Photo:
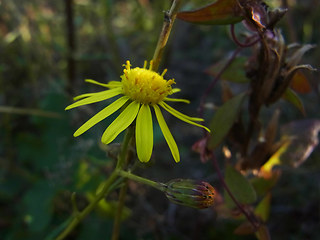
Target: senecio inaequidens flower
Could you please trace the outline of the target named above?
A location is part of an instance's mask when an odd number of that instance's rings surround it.
[[[151,111],[152,107],[162,132],[167,143],[176,162],[180,161],[179,151],[176,143],[165,121],[159,106],[174,116],[187,123],[204,128],[210,133],[209,129],[195,122],[204,120],[200,118],[190,117],[181,113],[170,106],[165,102],[182,102],[189,103],[189,101],[184,99],[169,98],[168,96],[172,94],[180,91],[180,89],[171,87],[175,79],[165,80],[163,76],[167,72],[166,68],[161,75],[152,70],[153,61],[150,61],[150,66],[148,70],[146,60],[143,68],[131,68],[130,62],[126,60],[125,68],[121,77],[121,81],[111,81],[106,84],[87,79],[86,82],[99,85],[108,88],[107,90],[95,93],[88,93],[80,95],[74,98],[76,102],[66,107],[66,110],[81,106],[106,100],[119,95],[122,96],[100,111],[81,126],[74,134],[75,138],[80,135],[124,106],[126,106],[119,115],[107,128],[104,132],[101,139],[102,143],[107,144],[111,143],[117,136],[136,120],[135,125],[136,146],[138,158],[142,162],[147,162],[150,160],[153,148],[153,125]]]

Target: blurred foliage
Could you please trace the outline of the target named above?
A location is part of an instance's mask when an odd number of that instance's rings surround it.
[[[83,80],[87,78],[103,81],[118,79],[124,61],[130,59],[134,66],[141,66],[144,60],[151,60],[163,19],[163,12],[169,8],[171,1],[133,0],[74,0],[75,52],[70,52],[67,45],[68,34],[66,22],[65,1],[19,0],[2,0],[0,4],[0,222],[0,237],[5,240],[52,239],[56,232],[65,226],[72,211],[71,196],[74,191],[79,209],[83,209],[89,201],[90,197],[114,167],[114,161],[107,154],[104,148],[98,144],[104,124],[100,124],[77,140],[72,137],[73,131],[94,112],[93,106],[69,113],[63,111],[72,99],[67,90],[69,80],[67,76],[67,57],[71,55],[75,62],[75,81],[71,89],[79,94],[82,90],[97,91],[96,87],[85,85]],[[320,152],[315,143],[318,136],[318,121],[311,126],[300,122],[298,126],[283,129],[288,138],[295,137],[288,146],[293,151],[303,144],[303,149],[312,148],[310,159],[297,169],[281,165],[281,177],[275,172],[265,177],[248,179],[244,185],[258,195],[254,211],[269,228],[272,239],[317,239],[320,220],[319,212],[320,191],[319,186]],[[121,231],[121,239],[255,239],[254,236],[234,235],[248,231],[245,221],[233,216],[237,214],[221,204],[223,194],[217,197],[217,207],[200,211],[170,204],[161,193],[130,181],[128,198],[123,216],[124,222]],[[236,46],[231,40],[226,26],[197,26],[177,20],[164,58],[169,77],[174,77],[179,87],[183,89],[183,97],[190,99],[193,103],[183,108],[184,112],[193,114],[199,103],[201,96],[211,81],[211,75],[215,75]],[[162,140],[159,129],[155,129],[155,161],[150,161],[151,168],[140,175],[165,182],[173,178],[183,178],[208,179],[213,186],[219,186],[218,178],[210,163],[201,163],[197,154],[191,153],[190,149],[196,138],[201,138],[201,133],[168,117],[169,124],[180,148],[182,161],[176,166],[169,158],[170,153]],[[320,3],[316,0],[268,0],[268,4],[274,7],[286,5],[289,11],[279,25],[288,43],[320,43],[320,33],[317,26],[320,18]],[[67,239],[100,239],[110,236],[117,192],[115,190],[108,201],[102,201],[98,208],[84,220]],[[319,73],[304,73],[312,90],[298,94],[308,118],[320,119]],[[278,121],[283,125],[291,121],[304,118],[300,111],[281,100],[260,114],[262,124],[266,125],[277,107],[283,111]],[[221,132],[217,156],[226,170],[226,180],[236,192],[236,182],[244,180],[239,172],[225,167],[225,163],[234,164],[235,156],[227,158],[222,148],[222,139],[227,133],[213,124],[213,131]],[[224,88],[217,85],[209,96],[207,109],[219,107],[230,108],[230,121],[234,122],[240,100],[235,110],[223,102]],[[241,81],[246,82],[244,73],[239,69],[250,52],[246,50],[221,77],[229,79],[234,73]],[[304,61],[319,69],[320,48],[316,47],[304,56]],[[183,10],[187,11],[201,7],[213,1],[191,0],[184,2]],[[244,89],[244,85],[230,82],[231,88],[238,92]],[[206,112],[207,119],[219,117],[219,110]],[[289,94],[292,103],[302,111],[296,98]],[[293,132],[296,128],[305,130],[312,135],[308,137],[302,132]],[[279,147],[270,158],[281,155]],[[299,165],[307,159],[301,157],[295,160]],[[238,33],[244,28],[237,25]],[[302,137],[303,142],[295,140]]]

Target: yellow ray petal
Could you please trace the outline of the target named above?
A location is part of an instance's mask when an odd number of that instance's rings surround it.
[[[123,85],[122,84],[120,81],[110,81],[108,82],[109,88],[115,88]]]
[[[165,121],[161,112],[160,108],[156,105],[154,105],[155,114],[162,132],[170,149],[172,154],[175,161],[178,162],[180,161],[180,157],[178,148],[176,143]]]
[[[136,119],[136,143],[137,153],[138,157],[141,162],[148,162],[150,159],[152,154],[153,146],[153,132],[152,117],[149,105],[142,104]]]
[[[127,102],[129,98],[127,96],[123,96],[96,114],[86,122],[74,133],[74,137],[76,137],[82,134],[96,124],[109,116],[119,109]]]
[[[183,102],[189,104],[190,102],[190,101],[186,99],[183,99],[171,98],[166,97],[162,100],[166,101],[177,102]]]
[[[193,122],[194,121],[202,121],[204,120],[200,118],[196,118],[190,117],[179,112],[171,107],[167,104],[163,102],[160,102],[159,105],[174,116],[185,122],[196,126],[201,127],[210,132],[210,130],[206,127],[197,123]]]
[[[128,105],[123,111],[109,126],[105,131],[102,136],[101,141],[106,144],[108,144],[111,142],[123,131],[133,122],[136,117],[139,110],[140,104],[140,103],[134,101]]]
[[[87,79],[84,81],[90,83],[105,87],[109,88],[113,88],[117,86],[121,86],[121,82],[117,81],[111,81],[107,83],[101,83],[97,81],[91,79]]]
[[[176,93],[181,91],[181,89],[177,88],[173,88],[172,91],[172,93]]]
[[[122,89],[120,88],[115,88],[113,89],[104,91],[92,94],[92,95],[88,97],[78,101],[66,107],[65,110],[68,110],[77,107],[93,103],[105,100],[113,97],[120,94],[122,91]]]
[[[72,99],[75,101],[77,101],[81,99],[89,97],[95,94],[96,93],[84,93],[86,94],[82,94],[77,96]]]
[[[205,120],[201,118],[191,117],[186,115],[176,110],[164,102],[160,102],[159,105],[176,117],[184,121],[186,120],[193,121],[203,121]]]

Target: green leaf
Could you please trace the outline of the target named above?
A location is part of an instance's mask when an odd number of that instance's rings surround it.
[[[298,108],[303,115],[305,115],[305,109],[303,103],[299,97],[292,89],[289,88],[288,87],[283,96],[283,98],[292,104],[297,108]]]
[[[111,218],[109,217],[113,218],[115,217],[118,206],[118,202],[114,201],[106,201],[105,199],[101,199],[103,200],[100,200],[96,208],[97,213],[101,216]],[[121,217],[122,220],[126,220],[132,213],[131,209],[125,206],[123,206]],[[95,197],[95,195],[91,193],[87,193],[86,196],[89,201],[90,202],[94,201]]]
[[[270,212],[270,205],[271,197],[271,193],[268,193],[261,201],[256,208],[254,212],[256,216],[257,215],[258,216],[265,222],[268,220]]]
[[[244,204],[249,204],[255,202],[257,198],[256,192],[248,180],[239,172],[234,168],[231,166],[227,166],[226,168],[225,181],[230,190],[239,203]],[[225,200],[227,204],[230,208],[235,206],[228,193],[225,190]]]
[[[192,11],[187,11],[181,12],[177,14],[177,18],[187,22],[195,23],[199,24],[218,25],[222,25],[231,24],[239,22],[243,20],[243,18],[240,7],[237,0],[219,0],[214,3],[199,9]]]
[[[44,240],[50,240],[54,239],[69,225],[72,220],[72,217],[70,217],[64,221],[50,232],[45,238]]]
[[[246,93],[242,93],[234,97],[225,103],[218,109],[210,123],[210,129],[213,133],[210,138],[208,146],[209,149],[213,149],[216,148],[228,133],[236,119],[241,106],[244,99],[246,95]]]
[[[248,60],[244,57],[236,57],[228,67],[222,74],[220,78],[224,80],[239,83],[245,83],[249,82],[249,80],[246,76],[246,74],[244,68],[245,62]],[[220,61],[209,68],[206,72],[211,75],[216,76],[227,63],[229,60],[229,58],[225,58]]]
[[[275,173],[268,178],[260,177],[256,177],[252,179],[250,181],[256,192],[258,196],[263,196],[273,188],[277,182],[280,176],[280,174]]]

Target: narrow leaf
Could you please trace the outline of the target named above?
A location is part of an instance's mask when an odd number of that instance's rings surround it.
[[[254,212],[255,214],[255,215],[259,216],[265,223],[268,220],[270,212],[270,211],[271,193],[268,193],[261,201],[256,208]]]
[[[292,104],[304,115],[306,115],[305,110],[303,103],[299,97],[292,89],[289,88],[288,87],[283,96],[283,98]]]
[[[256,192],[258,197],[262,197],[274,187],[281,175],[281,172],[279,171],[275,171],[271,173],[273,174],[267,174],[269,175],[263,174],[260,172],[261,177],[256,177],[250,180],[250,181]]]
[[[256,233],[256,236],[258,240],[271,240],[271,237],[267,226],[266,225],[263,225],[259,226],[259,227]]]
[[[243,20],[240,7],[237,0],[219,0],[214,3],[199,9],[192,11],[186,11],[178,13],[177,18],[178,18],[184,21],[194,23],[201,24],[216,25],[220,25],[231,24],[239,22]]]
[[[225,181],[227,185],[231,191],[233,195],[240,203],[245,204],[249,204],[255,202],[257,197],[256,193],[250,182],[239,172],[231,166],[227,166],[226,169]],[[229,207],[233,207],[235,205],[234,204],[231,200],[228,194],[225,191],[225,196],[226,202]]]
[[[241,106],[244,99],[246,95],[246,93],[242,93],[234,97],[225,103],[218,109],[213,118],[210,124],[210,129],[213,133],[209,141],[208,147],[211,149],[216,148],[228,133],[236,119]]]
[[[307,78],[302,72],[298,70],[294,75],[291,81],[290,87],[296,92],[303,94],[305,94],[311,92],[311,86]]]

